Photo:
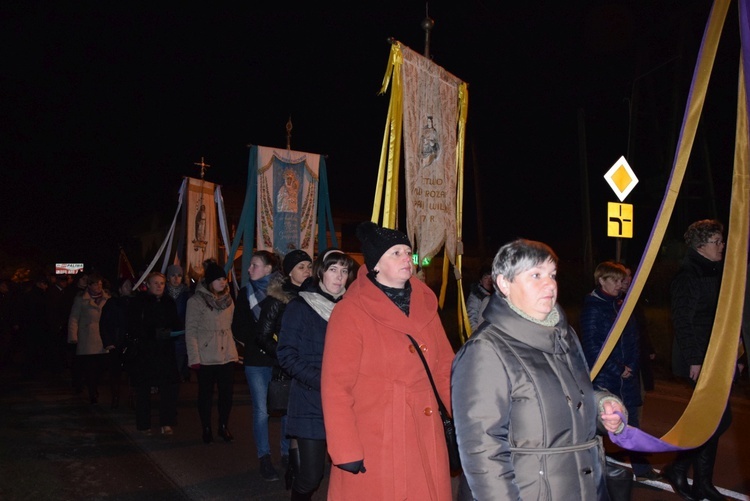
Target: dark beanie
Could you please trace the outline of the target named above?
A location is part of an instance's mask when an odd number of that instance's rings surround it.
[[[207,285],[217,279],[227,277],[224,269],[215,263],[209,263],[206,268],[204,276],[205,278],[205,282]]]
[[[368,271],[373,271],[378,262],[385,252],[395,245],[406,245],[411,247],[411,243],[405,234],[397,230],[380,227],[371,221],[367,221],[360,224],[356,230],[356,235],[362,244],[362,251]]]
[[[284,272],[284,275],[288,276],[291,272],[295,266],[301,262],[312,262],[312,260],[308,253],[304,251],[299,249],[295,249],[286,254],[284,258],[282,267]]]
[[[174,264],[167,267],[167,278],[171,278],[173,276],[178,275],[182,276],[183,274],[183,270],[181,266],[179,265]]]

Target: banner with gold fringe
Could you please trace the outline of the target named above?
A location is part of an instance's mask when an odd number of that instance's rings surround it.
[[[463,342],[470,329],[463,296],[461,269],[462,244],[463,160],[468,101],[468,89],[466,84],[427,58],[418,54],[394,40],[381,90],[382,95],[391,84],[391,96],[383,142],[371,221],[379,223],[382,209],[382,225],[389,228],[397,228],[400,158],[402,140],[405,160],[406,232],[414,247],[418,263],[429,260],[444,249],[440,306],[443,308],[449,270],[449,262],[453,263],[459,291],[458,308],[459,335]]]

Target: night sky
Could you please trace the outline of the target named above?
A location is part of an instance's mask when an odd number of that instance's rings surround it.
[[[425,2],[406,0],[317,5],[313,3],[253,2],[224,6],[155,2],[138,6],[123,2],[4,2],[0,9],[3,70],[0,74],[3,111],[0,256],[11,262],[19,256],[50,261],[84,261],[106,269],[121,245],[133,245],[133,235],[152,225],[171,223],[182,176],[198,177],[200,158],[211,164],[205,179],[221,185],[228,205],[241,205],[246,181],[249,144],[286,147],[286,119],[293,119],[291,149],[326,154],[334,217],[370,217],[389,96],[378,96],[390,49],[387,38],[393,37],[418,52],[424,51]],[[434,61],[469,84],[469,117],[466,155],[465,236],[467,256],[490,252],[512,237],[521,236],[550,242],[565,259],[580,259],[583,234],[582,151],[586,160],[595,251],[603,259],[614,257],[614,244],[606,236],[606,201],[618,201],[602,177],[619,156],[626,154],[641,182],[626,201],[636,206],[636,237],[628,245],[631,260],[639,256],[664,193],[700,42],[711,5],[710,1],[515,2],[443,0],[429,3],[429,14],[435,21],[430,51]],[[731,5],[683,199],[674,216],[675,236],[693,219],[727,216],[733,151],[738,57],[737,4]],[[713,185],[715,200],[706,197]]]

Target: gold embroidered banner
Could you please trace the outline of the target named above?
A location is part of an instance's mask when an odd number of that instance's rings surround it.
[[[406,47],[402,47],[403,61],[402,71],[403,85],[403,119],[406,195],[406,218],[407,234],[412,242],[420,261],[432,259],[445,244],[447,257],[455,264],[456,248],[456,164],[458,105],[458,92],[461,81],[430,60]]]
[[[421,262],[426,258],[432,258],[444,247],[443,271],[439,307],[443,308],[449,270],[448,263],[453,263],[459,292],[458,305],[459,336],[463,342],[470,329],[462,287],[462,240],[463,166],[465,131],[468,112],[468,85],[442,68],[394,40],[380,93],[385,93],[392,80],[390,102],[383,141],[371,221],[378,223],[382,214],[383,227],[396,228],[398,219],[399,170],[402,139],[404,143],[407,215],[407,233]]]

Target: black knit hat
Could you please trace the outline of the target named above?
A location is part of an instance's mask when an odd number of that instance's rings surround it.
[[[204,275],[206,285],[210,284],[215,280],[221,278],[228,278],[223,268],[217,264],[212,262],[206,266]]]
[[[283,260],[282,268],[285,276],[288,276],[297,264],[301,262],[312,262],[312,259],[309,254],[304,251],[299,249],[295,249],[286,254]]]
[[[405,234],[397,230],[380,227],[370,221],[366,221],[357,226],[356,235],[362,244],[362,251],[368,271],[372,271],[380,259],[386,251],[395,245],[406,245],[411,247],[411,243]]]

